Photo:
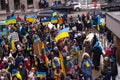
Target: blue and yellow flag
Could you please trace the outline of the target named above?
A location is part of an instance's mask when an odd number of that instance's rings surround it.
[[[43,20],[41,21],[43,25],[47,25],[51,22],[48,20]]]
[[[29,22],[36,22],[36,19],[34,18],[27,17],[29,18],[25,19]]]
[[[58,42],[58,40],[62,39],[63,38],[69,37],[69,33],[67,32],[62,32],[62,33],[55,37],[55,41]]]
[[[9,18],[6,20],[6,25],[13,24],[17,23],[16,22],[16,16],[13,16]]]
[[[98,17],[98,21],[97,30],[100,31],[100,30],[101,20],[100,22],[101,19],[99,15]]]
[[[13,39],[12,40],[12,35],[10,38],[10,52],[14,52],[15,48],[15,43]]]
[[[46,77],[46,72],[37,72],[37,77]]]
[[[26,18],[27,21],[30,22],[36,22],[37,15],[36,17],[35,13],[34,15],[30,15],[32,16]]]
[[[69,28],[65,28],[61,30],[60,30],[55,38],[56,42],[59,42],[57,41],[63,38],[68,37],[69,37],[69,33],[67,32],[69,32]]]
[[[16,19],[9,19],[11,20],[7,20],[6,23],[7,25],[11,24],[15,24],[16,23]]]
[[[54,17],[51,18],[51,23],[54,23],[52,24],[57,23],[58,23],[58,18]]]
[[[68,26],[67,28],[63,28],[63,29],[59,31],[57,35],[61,34],[63,32],[69,32],[69,28],[70,29]]]

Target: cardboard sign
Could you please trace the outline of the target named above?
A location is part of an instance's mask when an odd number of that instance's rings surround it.
[[[40,55],[41,53],[41,42],[35,42],[37,43],[33,43],[33,48],[35,56],[36,55]]]
[[[15,42],[19,41],[19,37],[17,32],[14,32],[10,34]]]

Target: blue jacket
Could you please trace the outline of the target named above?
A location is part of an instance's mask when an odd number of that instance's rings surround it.
[[[92,76],[92,61],[88,58],[86,59],[84,59],[82,63],[82,68],[83,74],[87,75]],[[86,66],[86,62],[87,60],[90,66],[88,67]]]

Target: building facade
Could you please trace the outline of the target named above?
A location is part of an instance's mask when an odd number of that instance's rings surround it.
[[[9,8],[9,10],[16,10],[21,9],[21,5],[24,4],[25,8],[26,9],[33,8],[34,9],[38,9],[39,8],[39,4],[38,4],[40,0],[0,0],[0,10],[7,10],[5,9]],[[7,7],[6,8],[6,6],[7,6]]]
[[[118,68],[117,66],[118,70],[118,74],[116,80],[120,80],[120,11],[116,12],[108,12],[106,16],[106,25],[109,30],[114,34],[114,44],[116,45],[117,49],[116,54],[117,60],[117,64]]]

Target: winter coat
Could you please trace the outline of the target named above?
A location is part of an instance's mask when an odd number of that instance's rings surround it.
[[[0,66],[0,70],[5,69],[7,67],[8,63],[6,61],[5,63],[1,63]]]
[[[82,71],[84,75],[92,76],[92,63],[90,59],[88,58],[86,59],[84,59],[81,66],[82,66]]]
[[[117,76],[118,73],[117,66],[116,62],[112,62],[114,63],[111,63],[111,75],[116,76]]]
[[[20,75],[22,76],[22,80],[27,80],[27,71],[25,67],[21,68],[23,69],[19,69]]]
[[[95,66],[99,66],[100,64],[100,59],[102,52],[102,50],[98,47],[94,47],[93,52],[93,63]]]

